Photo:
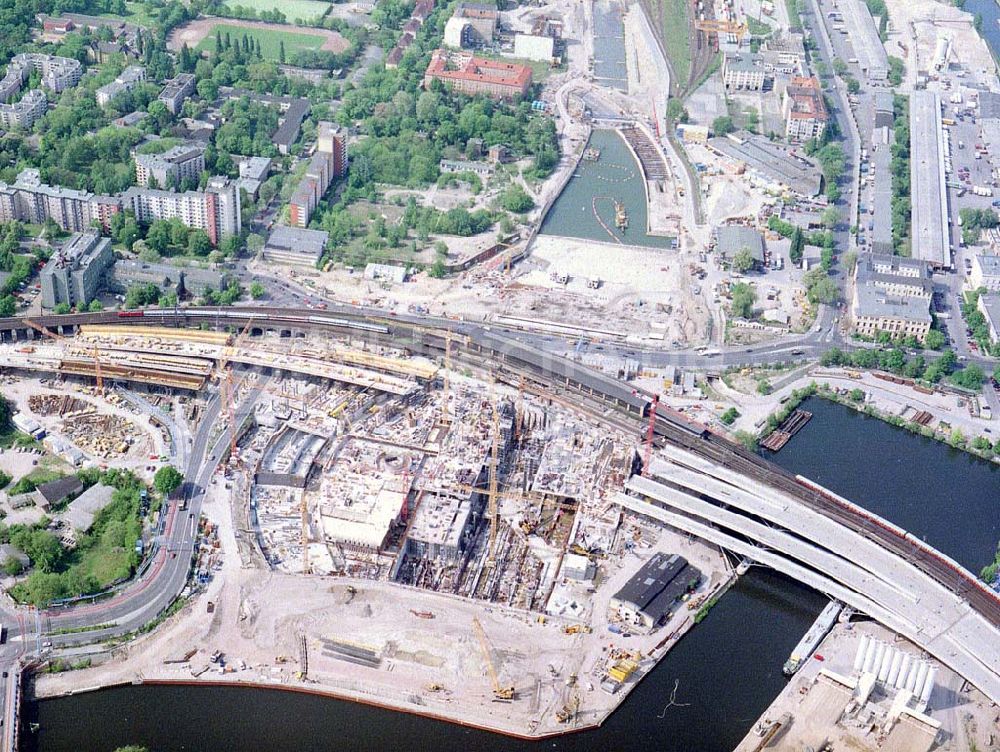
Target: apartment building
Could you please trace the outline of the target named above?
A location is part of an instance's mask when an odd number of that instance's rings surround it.
[[[317,150],[332,155],[331,174],[334,179],[342,177],[347,173],[347,150],[346,131],[338,125],[327,121],[320,121],[317,125]]]
[[[19,75],[22,84],[33,70],[41,75],[41,86],[53,92],[58,93],[74,86],[78,83],[83,73],[83,66],[77,59],[34,53],[23,53],[14,56],[8,65],[7,76]],[[0,92],[4,85],[0,83]]]
[[[974,255],[972,259],[972,267],[969,274],[969,287],[974,290],[984,288],[989,292],[1000,292],[1000,256],[992,255]]]
[[[532,69],[524,65],[484,59],[467,54],[451,54],[439,48],[434,54],[425,72],[423,86],[428,89],[433,81],[437,80],[459,92],[472,96],[483,94],[495,99],[516,100],[526,95],[532,83]]]
[[[815,78],[793,77],[786,88],[783,101],[783,112],[786,119],[786,136],[792,141],[807,141],[814,138],[820,138],[824,132],[829,118],[819,81]]]
[[[317,124],[317,149],[310,161],[307,171],[299,183],[290,200],[289,211],[289,222],[293,227],[304,228],[308,226],[313,212],[321,199],[326,193],[334,178],[344,176],[347,168],[346,143],[346,132],[329,122],[322,121]]]
[[[83,191],[53,186],[42,183],[37,169],[27,169],[22,171],[11,186],[0,182],[0,222],[17,221],[40,224],[50,218],[64,230],[70,232],[79,232],[89,229],[96,220],[107,229],[111,216],[121,210],[120,202],[116,197],[99,196]]]
[[[125,68],[115,80],[97,89],[95,95],[97,103],[102,107],[106,106],[117,96],[131,90],[140,83],[146,81],[146,71],[142,66],[132,65]]]
[[[42,306],[50,309],[62,304],[80,307],[86,306],[95,298],[102,285],[106,271],[112,265],[114,258],[110,239],[104,238],[96,231],[74,233],[60,249],[53,254],[40,273]]]
[[[185,101],[195,93],[196,81],[194,74],[182,73],[166,82],[158,97],[159,101],[163,102],[167,108],[172,114],[177,115],[181,110]]]
[[[764,86],[766,78],[766,72],[760,55],[742,52],[725,53],[723,61],[723,79],[726,89],[732,91],[760,91]]]
[[[213,245],[217,245],[223,238],[240,233],[242,226],[239,192],[235,184],[224,177],[211,178],[205,191],[189,191],[181,193],[155,189],[132,187],[122,195],[123,206],[132,210],[140,222],[149,223],[156,219],[166,219],[177,218],[188,227],[201,229],[205,231]]]
[[[184,180],[197,180],[205,168],[205,148],[203,144],[192,142],[178,145],[158,154],[137,154],[135,158],[136,184],[148,188],[153,181],[155,187],[177,189]]]
[[[26,92],[20,100],[12,104],[0,104],[0,126],[7,128],[17,128],[27,130],[31,128],[37,120],[43,116],[47,109],[47,98],[43,90],[37,89]]]
[[[443,40],[445,46],[456,49],[467,49],[486,46],[492,44],[498,27],[499,19],[499,12],[495,6],[475,3],[458,3],[450,19],[446,22]]]

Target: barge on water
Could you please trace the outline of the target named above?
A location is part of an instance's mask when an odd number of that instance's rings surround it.
[[[824,609],[802,639],[793,650],[789,658],[783,666],[783,673],[787,676],[793,676],[812,653],[813,653],[835,624],[843,606],[838,601],[831,601]]]

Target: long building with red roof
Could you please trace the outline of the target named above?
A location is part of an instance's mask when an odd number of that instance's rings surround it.
[[[450,54],[443,50],[436,50],[424,76],[424,87],[428,88],[434,80],[440,81],[454,90],[471,96],[483,94],[496,99],[516,100],[526,95],[532,83],[532,71],[530,67],[520,64],[485,59],[466,54]]]

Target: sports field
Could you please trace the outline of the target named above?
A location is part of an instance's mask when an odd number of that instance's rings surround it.
[[[280,55],[280,45],[284,43],[286,59],[290,59],[299,50],[325,50],[333,52],[343,52],[351,43],[337,32],[333,31],[251,21],[205,17],[176,28],[171,34],[168,45],[171,49],[178,50],[184,44],[198,52],[214,50],[216,30],[223,38],[228,32],[231,40],[241,40],[244,34],[255,42],[259,41],[262,55],[266,58],[277,61]]]
[[[313,22],[326,14],[331,7],[331,3],[320,0],[228,0],[225,4],[228,8],[233,9],[237,7],[249,8],[259,13],[267,11],[279,10],[283,13],[288,22],[293,22],[297,19],[307,22]]]

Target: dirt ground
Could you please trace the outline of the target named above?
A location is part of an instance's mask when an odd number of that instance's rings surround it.
[[[656,550],[680,552],[706,576],[699,594],[719,586],[725,578],[720,552],[700,542],[642,527],[648,523],[629,523],[626,539],[638,541],[631,550],[603,562],[595,594],[579,588],[571,596],[588,600],[592,633],[565,634],[564,628],[578,622],[383,582],[286,575],[240,567],[228,497],[221,484],[214,484],[205,508],[206,516],[218,524],[223,563],[206,591],[151,634],[115,651],[113,658],[92,668],[37,677],[36,693],[44,697],[95,686],[134,681],[185,681],[202,680],[255,683],[301,688],[521,734],[568,731],[554,716],[565,705],[580,701],[576,725],[589,725],[603,720],[654,662],[644,658],[638,675],[613,696],[598,689],[610,649],[633,650],[658,658],[676,642],[666,638],[691,626],[691,611],[680,607],[669,623],[651,635],[633,635],[627,641],[607,630],[607,608],[610,598]],[[480,621],[501,684],[515,686],[516,697],[511,703],[493,702],[492,683],[473,619]],[[377,655],[373,666],[351,662],[330,645]],[[208,660],[214,650],[223,651],[225,669]],[[307,677],[299,677],[304,657],[308,664]]]
[[[171,34],[168,40],[168,47],[173,50],[179,50],[184,44],[193,49],[208,36],[216,25],[224,24],[241,28],[300,34],[322,37],[326,40],[320,49],[337,53],[342,52],[350,47],[350,42],[337,32],[307,27],[293,26],[229,18],[205,17],[177,27]]]

